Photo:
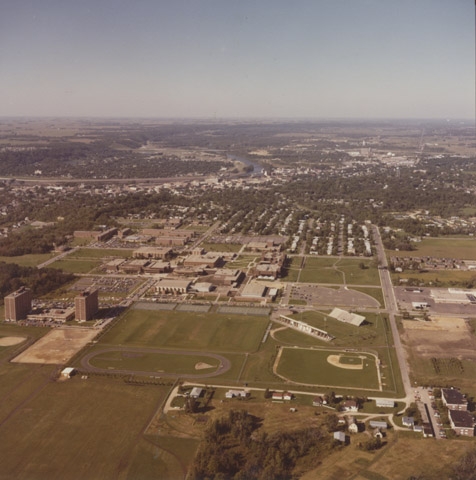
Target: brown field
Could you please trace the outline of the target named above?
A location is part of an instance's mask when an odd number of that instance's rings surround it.
[[[78,351],[94,338],[100,332],[95,329],[77,327],[77,328],[60,327],[49,332],[30,347],[12,360],[12,362],[17,363],[63,364],[66,362]]]
[[[0,340],[0,347],[11,346],[16,345],[24,341],[26,337],[9,336],[11,337],[1,337]]]
[[[425,358],[446,356],[470,358],[476,359],[476,338],[472,336],[467,324],[463,318],[442,317],[432,316],[429,322],[410,321],[406,320],[402,322],[405,328],[404,339],[413,352]]]

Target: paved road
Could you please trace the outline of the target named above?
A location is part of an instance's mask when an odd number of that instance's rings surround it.
[[[62,253],[57,256],[50,259],[38,265],[37,268],[40,269],[45,267],[53,263],[78,250],[79,247],[75,247],[72,249]]]
[[[87,371],[97,373],[109,373],[127,375],[139,375],[159,377],[170,378],[176,378],[180,377],[201,379],[213,377],[223,374],[230,369],[231,363],[228,359],[220,355],[210,353],[176,350],[153,349],[124,347],[117,346],[94,351],[88,354],[81,359],[81,367]],[[167,372],[150,371],[152,372],[143,371],[114,369],[107,369],[91,366],[90,360],[99,355],[111,352],[120,352],[146,354],[151,353],[162,354],[209,357],[219,361],[219,366],[215,371],[210,373],[190,374],[179,374]]]
[[[412,388],[409,376],[409,373],[404,350],[400,338],[396,323],[395,316],[398,312],[398,308],[388,267],[388,263],[386,257],[382,240],[377,226],[373,226],[374,238],[377,250],[377,255],[380,267],[379,271],[385,304],[389,317],[389,321],[391,328],[396,353],[400,369],[403,384],[406,396],[405,400],[408,405],[412,400]]]

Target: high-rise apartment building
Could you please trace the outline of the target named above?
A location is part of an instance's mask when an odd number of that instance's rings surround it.
[[[97,313],[99,308],[98,303],[98,290],[96,289],[94,290],[87,290],[83,292],[75,298],[75,319],[78,321],[87,321],[93,318],[96,313]]]
[[[5,311],[5,321],[16,321],[20,320],[25,319],[27,315],[31,310],[32,294],[30,290],[24,287],[22,287],[14,292],[4,297]]]

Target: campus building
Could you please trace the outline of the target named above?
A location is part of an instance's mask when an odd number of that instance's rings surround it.
[[[96,289],[94,290],[87,290],[83,292],[75,298],[75,319],[80,322],[85,321],[92,319],[99,309],[98,302],[98,290]]]
[[[27,315],[31,309],[32,295],[30,290],[24,287],[22,287],[14,292],[4,297],[5,311],[5,321],[16,321],[20,320],[25,319]]]

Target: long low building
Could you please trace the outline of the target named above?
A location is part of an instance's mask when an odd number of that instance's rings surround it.
[[[348,312],[344,310],[335,307],[329,315],[329,316],[337,320],[342,322],[351,324],[355,326],[360,326],[366,320],[364,316]]]
[[[164,279],[159,279],[155,286],[156,291],[159,293],[171,293],[178,294],[187,293],[190,287],[191,283],[189,280],[176,279],[170,278],[162,278]]]
[[[437,303],[446,303],[469,304],[476,303],[476,290],[454,289],[435,289],[431,290],[430,295],[435,301]]]

